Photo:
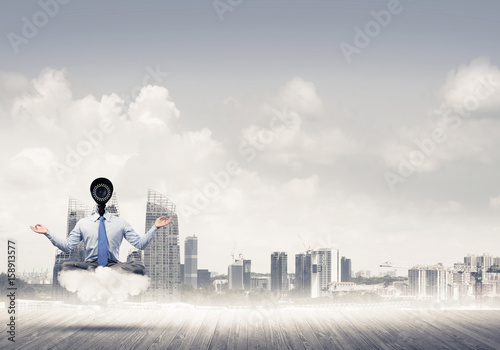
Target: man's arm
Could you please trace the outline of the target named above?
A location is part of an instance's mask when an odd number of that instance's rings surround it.
[[[139,236],[135,231],[130,224],[126,222],[124,228],[124,236],[126,240],[132,244],[135,248],[140,249],[145,249],[154,237],[154,236],[158,229],[162,227],[167,225],[173,219],[171,218],[167,219],[166,217],[161,217],[156,219],[155,223],[147,233],[143,236]]]
[[[82,239],[82,235],[79,223],[78,221],[74,229],[71,231],[66,239],[63,239],[58,236],[52,234],[45,226],[38,224],[31,228],[33,231],[38,233],[43,234],[50,240],[52,244],[64,252],[68,252],[74,249]]]

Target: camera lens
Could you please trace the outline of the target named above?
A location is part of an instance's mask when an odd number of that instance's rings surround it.
[[[102,199],[106,197],[108,193],[107,189],[104,187],[98,187],[96,190],[96,196]]]
[[[96,178],[91,184],[90,189],[91,195],[95,202],[100,205],[104,205],[110,200],[113,193],[113,187],[112,182],[105,178]]]

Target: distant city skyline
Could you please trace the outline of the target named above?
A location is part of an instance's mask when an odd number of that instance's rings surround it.
[[[120,215],[140,233],[144,233],[146,192],[152,187],[176,204],[181,246],[187,236],[196,234],[202,247],[198,255],[198,265],[223,274],[231,260],[233,250],[252,260],[253,271],[269,272],[269,254],[278,250],[292,256],[307,249],[331,248],[352,259],[353,273],[367,269],[377,276],[384,261],[454,264],[456,257],[472,252],[498,254],[495,247],[500,247],[500,46],[494,44],[500,31],[500,2],[487,0],[480,4],[453,0],[389,1],[265,0],[245,1],[221,15],[211,1],[193,0],[188,2],[112,0],[101,2],[68,1],[52,11],[45,2],[33,1],[3,1],[0,5],[0,141],[0,194],[0,247],[10,239],[17,241],[19,269],[51,268],[54,257],[53,246],[28,228],[39,222],[61,237],[65,236],[68,197],[90,203],[89,186],[93,179],[103,176],[112,181],[120,199]],[[132,246],[124,244],[120,258],[123,262]]]

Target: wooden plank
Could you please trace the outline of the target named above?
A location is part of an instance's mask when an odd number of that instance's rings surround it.
[[[223,310],[220,316],[216,327],[214,331],[213,339],[210,346],[210,349],[219,350],[225,350],[229,348],[228,346],[231,326],[232,316],[235,312],[235,310]]]
[[[391,349],[497,349],[500,338],[498,327],[500,320],[500,311],[479,311],[359,310],[348,310],[342,311],[315,309],[278,309],[268,314],[256,315],[253,309],[206,309],[172,308],[167,310],[120,310],[114,309],[99,313],[94,318],[92,313],[66,309],[52,310],[22,310],[22,321],[17,326],[16,349],[107,349],[111,348],[160,350],[168,348],[239,349]]]
[[[192,344],[192,349],[206,349],[210,348],[210,347],[215,330],[216,329],[221,310],[215,309],[207,310],[207,314],[203,321],[203,322],[198,331],[194,337]]]
[[[288,317],[294,322],[298,335],[302,342],[305,349],[323,349],[322,345],[317,338],[315,332],[313,332],[306,317],[311,314],[306,310],[301,310],[296,312],[290,312]]]
[[[347,321],[345,316],[342,311],[336,310],[332,310],[327,319],[328,321],[327,325],[334,336],[342,349],[351,350],[362,349],[357,339],[357,335],[350,330],[350,325]],[[324,322],[324,319],[320,321],[320,322]]]
[[[159,335],[152,341],[147,349],[157,350],[158,349],[166,349],[184,324],[189,321],[193,314],[193,310],[189,310],[175,309],[166,319],[167,323],[164,325],[163,329]]]
[[[133,313],[134,321],[131,325],[132,331],[125,335],[120,332],[116,332],[116,335],[108,339],[106,343],[111,343],[114,348],[121,349],[143,349],[149,347],[150,343],[147,340],[152,341],[157,334],[163,329],[164,319],[174,312],[171,310],[130,310],[128,314],[123,315],[123,317],[130,317],[130,313]]]
[[[248,327],[248,319],[250,315],[250,310],[244,309],[246,310],[240,310],[238,320],[239,325],[239,329],[238,340],[236,349],[239,350],[248,349],[248,342],[249,338]]]
[[[153,343],[153,342],[163,331],[169,324],[175,311],[176,310],[170,309],[165,310],[159,309],[161,310],[142,310],[142,312],[147,312],[150,320],[150,323],[145,327],[138,327],[136,333],[138,333],[136,338],[133,344],[129,344],[131,350],[140,350],[149,348]],[[121,343],[117,344],[117,348],[127,348]]]
[[[360,342],[364,342],[367,345],[360,344],[360,346],[376,350],[389,350],[391,349],[384,340],[383,340],[378,336],[383,334],[382,322],[387,316],[380,317],[380,313],[378,311],[360,309],[362,310],[351,310],[348,320],[351,326],[352,331],[356,333]],[[375,314],[378,315],[375,322],[370,316]]]
[[[190,319],[186,322],[185,322],[169,345],[168,345],[167,349],[175,349],[173,350],[182,349],[190,349],[195,335],[198,331],[202,324],[205,317],[206,318],[207,310],[197,310],[195,309]]]
[[[328,310],[321,310],[316,317],[309,317],[308,321],[309,321],[310,326],[314,331],[319,341],[325,349],[342,349],[342,347],[338,340],[336,335],[329,327],[329,322]]]
[[[248,314],[247,320],[243,321],[247,323],[248,335],[248,349],[268,349],[270,344],[269,337],[268,321],[264,314],[258,310],[252,309]]]
[[[295,329],[294,321],[290,317],[290,313],[295,312],[297,310],[280,309],[274,315],[277,319],[278,324],[288,347],[292,349],[305,349],[303,343]]]
[[[228,314],[231,316],[231,321],[228,339],[228,349],[237,349],[238,347],[238,343],[240,336],[242,336],[243,331],[241,329],[242,311],[239,309],[234,309],[233,311]],[[245,341],[246,339],[246,331],[244,335]]]
[[[281,313],[275,311],[269,316],[268,320],[270,329],[270,349],[293,349],[289,343],[286,334],[283,329],[282,325],[282,321],[279,315]]]
[[[18,329],[18,335],[19,343],[15,345],[17,349],[31,349],[54,348],[56,349],[62,345],[62,339],[66,338],[69,329],[70,334],[75,333],[82,323],[86,325],[91,322],[91,316],[81,310],[71,309],[57,309],[53,310],[44,310],[42,311],[36,310],[35,314],[42,312],[45,316],[43,323],[39,318],[37,324],[35,320],[31,321],[26,325],[24,323],[29,313],[34,312],[31,310],[22,310],[23,317]]]
[[[91,323],[80,328],[71,339],[71,350],[87,350],[89,343],[102,344],[110,346],[113,346],[116,341],[125,338],[127,339],[134,336],[137,325],[143,325],[147,320],[147,314],[134,312],[134,317],[127,316],[127,311],[130,312],[132,310],[104,310],[102,313],[98,314],[95,320]]]

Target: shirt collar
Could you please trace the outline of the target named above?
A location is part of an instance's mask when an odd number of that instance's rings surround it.
[[[110,220],[112,216],[107,209],[106,211],[105,209],[104,217],[106,221],[110,221]],[[98,220],[100,216],[97,210],[92,216],[92,218],[94,222]]]

